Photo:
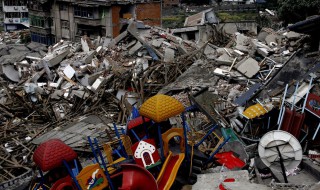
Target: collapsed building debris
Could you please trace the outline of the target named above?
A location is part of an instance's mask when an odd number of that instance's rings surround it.
[[[317,98],[320,94],[318,85],[319,53],[307,56],[309,35],[283,30],[275,31],[269,28],[263,28],[259,34],[254,37],[237,32],[230,34],[222,34],[218,26],[214,25],[207,27],[211,36],[198,35],[205,40],[183,38],[185,29],[169,31],[158,27],[150,27],[140,22],[130,21],[128,28],[107,44],[103,41],[91,42],[87,36],[83,36],[80,43],[61,41],[47,49],[35,43],[20,46],[10,45],[2,47],[1,83],[0,102],[1,142],[0,159],[0,181],[9,181],[0,184],[0,188],[6,188],[19,179],[29,185],[31,172],[34,167],[31,157],[37,146],[51,139],[59,139],[78,153],[82,163],[91,162],[91,142],[87,142],[87,136],[99,139],[100,143],[121,142],[118,130],[124,134],[138,125],[128,125],[138,115],[137,110],[154,94],[169,94],[179,100],[186,109],[181,113],[181,117],[170,117],[167,122],[154,120],[155,124],[163,122],[176,129],[175,134],[185,133],[185,146],[186,152],[182,155],[191,160],[190,174],[198,174],[198,180],[192,188],[249,189],[259,188],[264,189],[290,187],[301,189],[312,188],[319,179],[312,177],[308,183],[299,185],[291,175],[295,174],[309,176],[295,168],[301,163],[307,168],[310,160],[302,155],[308,148],[306,141],[312,141],[315,145],[319,144],[317,137],[320,124]],[[209,11],[196,15],[201,24],[216,23]],[[308,151],[315,163],[319,162],[318,149]],[[140,131],[138,135],[132,132],[134,138],[139,141],[141,136]],[[193,25],[189,17],[186,26],[193,27],[199,23]],[[283,171],[283,157],[285,157],[287,171]],[[289,168],[287,162],[289,158],[295,167]],[[275,143],[276,140],[286,142],[285,145]],[[289,152],[279,152],[279,146]],[[192,149],[192,156],[188,155],[188,148]],[[277,135],[281,130],[286,131],[282,135]],[[141,123],[150,122],[140,118]],[[276,181],[270,182],[271,175]],[[224,35],[223,39],[218,39],[219,35]],[[180,153],[177,160],[183,159]],[[160,137],[157,143],[162,144]],[[182,183],[183,179],[176,179]]]

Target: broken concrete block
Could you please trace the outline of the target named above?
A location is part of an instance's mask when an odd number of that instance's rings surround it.
[[[73,96],[77,96],[79,98],[85,98],[89,97],[89,93],[84,92],[86,91],[80,90],[72,90],[71,94],[69,95],[73,97]]]
[[[83,52],[89,52],[90,50],[89,46],[86,40],[87,39],[81,38],[81,43]]]
[[[228,178],[232,178],[235,179],[236,182],[249,182],[249,174],[247,170],[242,170],[238,171],[234,171],[222,172],[214,173],[198,174],[197,177],[197,181],[192,187],[192,189],[210,190],[212,189],[213,190],[220,189],[219,186],[224,180]]]
[[[225,76],[229,76],[230,74],[231,73],[227,70],[222,69],[218,68],[217,67],[214,71],[215,74],[218,75]]]
[[[257,51],[257,53],[263,56],[263,57],[267,57],[269,55],[269,51],[265,48],[258,48]]]
[[[225,190],[271,190],[274,189],[265,185],[252,183],[246,182],[240,182],[234,181],[236,182],[224,182],[222,183]]]
[[[223,53],[221,56],[216,59],[216,61],[220,64],[231,65],[233,63],[233,59],[226,53]]]
[[[234,50],[235,53],[240,56],[244,55],[244,53],[239,50]]]
[[[237,32],[238,32],[238,29],[236,24],[232,23],[223,23],[222,29],[226,34],[233,35]]]
[[[48,61],[48,65],[49,67],[53,67],[61,62],[70,52],[70,48],[63,48],[65,49],[61,49],[57,51],[56,52],[51,54],[47,54],[43,59],[47,61]]]
[[[277,37],[278,39],[277,35],[271,34],[270,34],[266,36],[265,41],[267,45],[272,46],[273,43],[277,43]]]
[[[258,72],[259,72],[260,68],[259,63],[255,60],[253,58],[249,57],[249,58],[241,60],[239,63],[237,63],[235,67],[236,67],[238,71],[245,75],[246,77],[251,78]]]
[[[96,48],[96,53],[99,54],[103,51],[103,50],[102,46],[100,46]]]
[[[83,78],[79,79],[78,79],[83,86],[91,86],[95,81],[102,73],[103,71],[99,72],[89,75],[90,74],[86,74]]]
[[[237,32],[236,40],[236,44],[239,45],[244,46],[248,46],[250,43],[251,38],[248,37],[242,34],[238,33]]]
[[[142,44],[138,41],[129,51],[129,55],[133,55],[134,54],[142,47]]]
[[[92,86],[88,86],[88,90],[89,89],[94,92],[97,92],[100,88],[105,82],[105,78],[102,76],[100,76],[100,77],[96,79],[94,83],[93,82]]]
[[[75,74],[75,70],[69,65],[63,70],[63,72],[67,78],[71,79],[74,75]]]
[[[130,48],[134,45],[135,45],[137,41],[136,40],[132,40],[131,42],[126,45],[126,48]]]
[[[263,48],[267,49],[268,51],[272,51],[272,49],[268,46],[264,44],[263,43],[258,41],[259,40],[253,39],[251,40],[251,44],[254,49]]]
[[[262,42],[264,42],[266,38],[268,35],[268,33],[264,31],[263,31],[259,33],[257,37],[258,40]]]
[[[15,69],[14,65],[8,64],[4,64],[6,65],[2,65],[2,71],[5,76],[9,79],[14,82],[18,82],[20,81],[19,72],[19,71]]]
[[[175,51],[172,49],[167,47],[165,50],[164,57],[164,62],[170,62],[174,61],[175,55]]]
[[[96,53],[97,52],[93,50],[86,53],[88,54],[84,57],[83,62],[87,64],[91,63],[93,58]]]
[[[289,40],[293,40],[298,39],[301,37],[301,34],[291,31],[289,32],[288,32],[284,34]]]
[[[157,48],[159,48],[164,40],[165,39],[159,38],[161,39],[155,39],[152,41],[152,45]]]
[[[6,48],[2,48],[0,51],[0,56],[9,55],[9,53],[7,49]]]
[[[248,53],[249,51],[249,46],[237,45],[236,44],[235,49]]]
[[[206,45],[205,49],[204,50],[204,54],[208,57],[206,58],[213,59],[215,58],[214,53],[215,55],[215,49],[210,46],[211,45]]]

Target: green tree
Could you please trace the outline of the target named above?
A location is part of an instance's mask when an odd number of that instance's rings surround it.
[[[319,14],[320,12],[320,0],[278,0],[278,13],[279,17],[287,23],[292,23],[303,20],[307,17],[312,15]]]

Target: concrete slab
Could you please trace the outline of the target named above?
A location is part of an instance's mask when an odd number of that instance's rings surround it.
[[[265,41],[267,44],[267,45],[271,46],[271,43],[277,43],[277,37],[278,39],[277,35],[271,34],[270,34],[266,36]]]
[[[284,34],[289,40],[299,39],[301,36],[301,34],[291,31]]]
[[[237,45],[248,46],[250,44],[251,38],[239,33],[238,33],[236,37],[236,41]]]
[[[246,182],[223,182],[223,187],[227,190],[272,190],[272,188],[265,185],[258,184]]]
[[[257,51],[257,53],[263,56],[264,57],[268,57],[269,53],[269,51],[265,48],[258,48]]]
[[[152,45],[157,48],[159,48],[164,40],[164,39],[159,38],[161,39],[156,39],[152,41]]]
[[[215,54],[215,52],[216,52],[214,48],[213,49],[210,45],[206,45],[205,50],[204,48],[204,53],[207,57]]]
[[[81,43],[83,52],[89,52],[90,49],[88,44],[86,40],[87,39],[81,38]]]
[[[132,55],[136,53],[142,46],[142,45],[139,41],[129,50],[128,54],[129,52],[129,55]]]
[[[87,54],[84,58],[84,60],[83,58],[84,63],[88,64],[91,63],[93,58],[96,53],[96,51],[94,50],[87,52]]]
[[[197,182],[192,186],[192,190],[208,190],[219,189],[219,185],[226,179],[228,178],[232,178],[235,179],[235,182],[248,182],[249,184],[249,175],[247,170],[241,170],[239,171],[233,171],[218,173],[213,173],[201,174],[197,175]]]
[[[268,34],[269,33],[263,31],[259,33],[257,37],[258,40],[262,42],[264,42],[266,38],[266,37]]]
[[[15,69],[14,65],[9,65],[10,64],[6,65],[2,65],[2,70],[5,76],[9,79],[14,82],[18,82],[20,81],[19,72]]]
[[[164,57],[164,62],[170,62],[174,61],[175,55],[175,51],[172,49],[167,47],[165,50]]]
[[[241,60],[235,67],[236,67],[238,71],[245,75],[246,77],[251,78],[260,70],[260,66],[258,65],[259,63],[255,60],[253,58],[249,57],[249,58]]]
[[[74,76],[75,72],[75,71],[69,64],[63,71],[63,72],[66,76],[66,77],[70,79]]]
[[[240,45],[236,45],[235,48],[235,49],[248,53],[249,51],[249,46]]]
[[[233,59],[226,53],[223,54],[215,60],[220,64],[227,65],[231,65],[233,63]]]
[[[320,188],[320,184],[316,184],[314,185],[309,189],[312,190],[319,190]]]

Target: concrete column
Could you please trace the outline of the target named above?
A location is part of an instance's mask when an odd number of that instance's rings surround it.
[[[111,37],[111,39],[113,35],[113,31],[112,16],[112,11],[111,7],[105,7],[104,9],[105,15],[106,19],[105,17],[106,23],[106,37]]]
[[[62,39],[61,26],[60,12],[59,8],[59,4],[55,3],[54,2],[52,10],[54,11],[54,22],[55,32],[56,42],[57,42]]]
[[[76,23],[74,21],[74,8],[72,4],[69,4],[68,8],[69,22],[69,30],[70,34],[69,32],[70,39],[71,41],[75,41],[75,35],[77,30],[75,30],[76,26],[75,27]]]

